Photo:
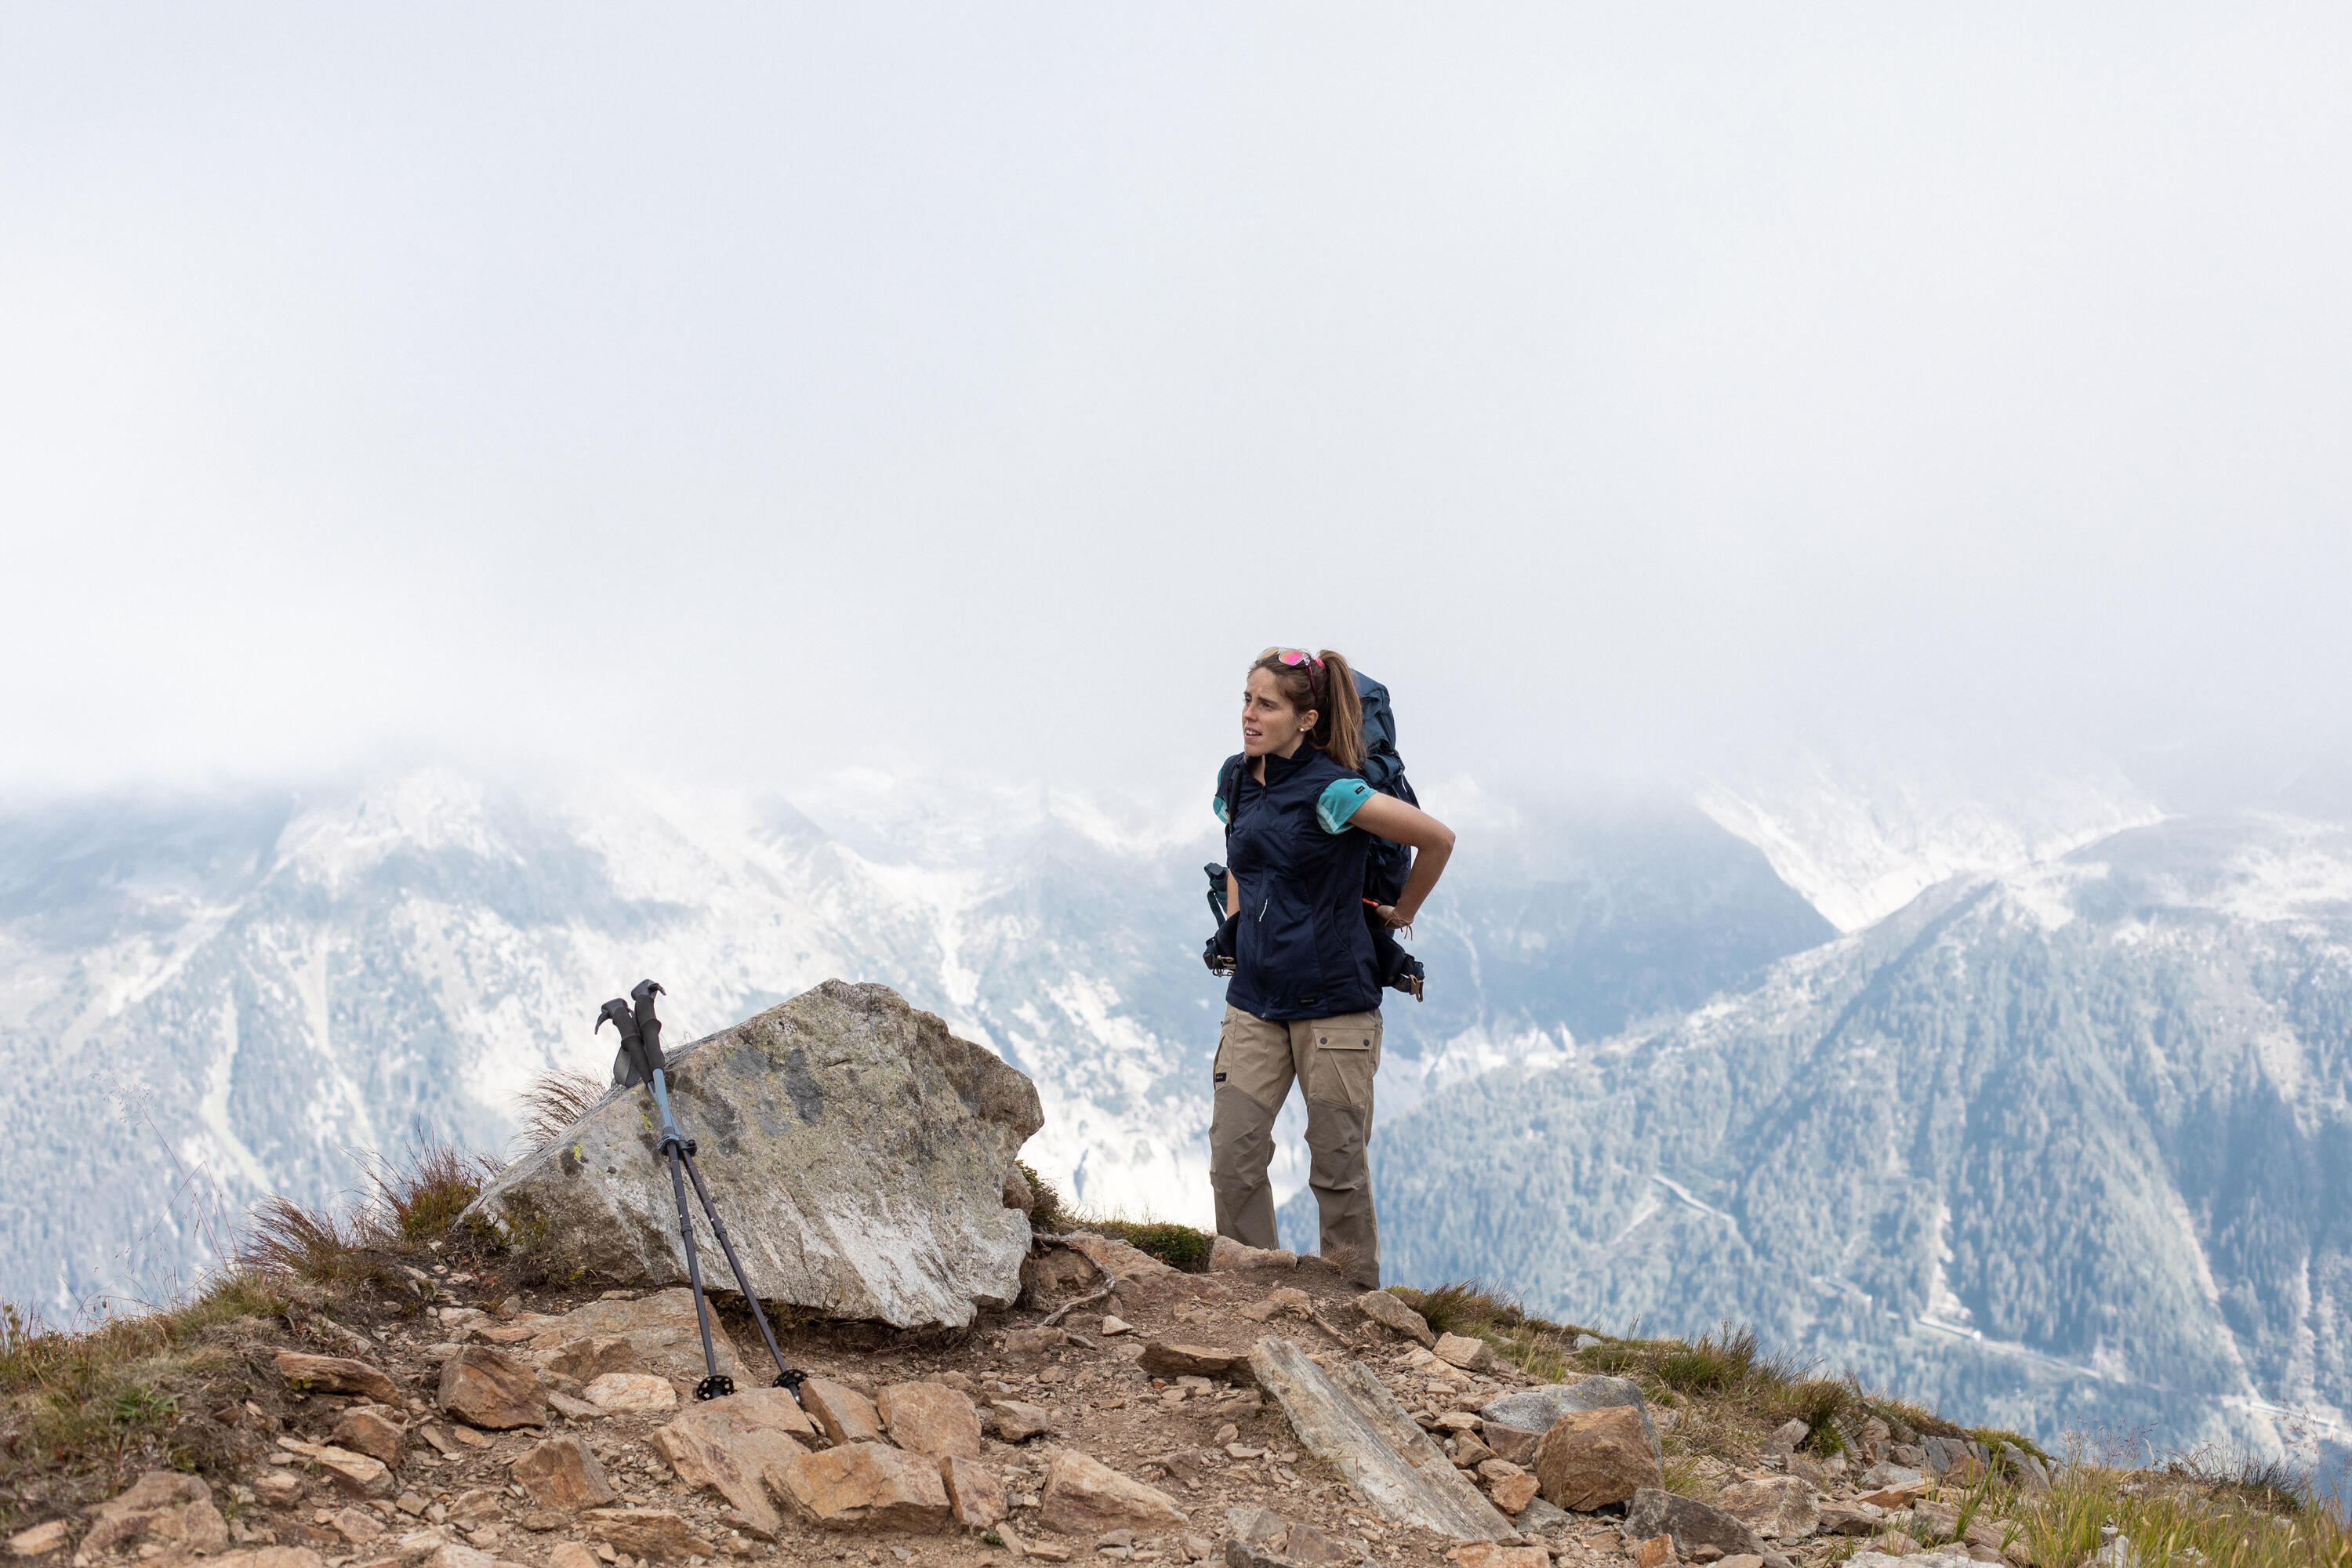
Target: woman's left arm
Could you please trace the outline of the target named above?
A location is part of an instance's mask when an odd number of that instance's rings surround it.
[[[1416,853],[1407,883],[1396,904],[1381,910],[1385,923],[1392,929],[1409,926],[1442,874],[1456,839],[1453,831],[1441,822],[1414,806],[1385,795],[1374,794],[1363,801],[1349,818],[1348,824],[1413,848]]]

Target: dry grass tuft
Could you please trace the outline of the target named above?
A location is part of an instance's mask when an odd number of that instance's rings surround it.
[[[2009,1516],[2037,1563],[2079,1563],[2101,1548],[2107,1527],[2130,1542],[2129,1558],[2142,1563],[2193,1563],[2213,1568],[2352,1568],[2352,1540],[2337,1510],[2306,1474],[2273,1458],[2251,1456],[2221,1457],[2210,1452],[2176,1458],[2160,1469],[2134,1468],[2100,1462],[2115,1446],[2095,1436],[2074,1437],[2046,1495],[2021,1497],[1998,1480],[1987,1483],[1980,1510],[1989,1517]]]
[[[311,1209],[280,1194],[273,1194],[254,1206],[240,1239],[235,1260],[241,1268],[265,1277],[299,1279],[325,1284],[344,1278],[362,1244],[358,1226],[324,1209]]]
[[[367,1163],[367,1175],[372,1190],[362,1222],[385,1243],[416,1245],[445,1234],[502,1167],[488,1156],[460,1151],[452,1144],[419,1133],[401,1162],[374,1157]]]
[[[605,1096],[610,1084],[586,1073],[555,1071],[541,1076],[520,1098],[525,1121],[510,1145],[520,1159],[546,1148]]]
[[[269,1279],[304,1280],[327,1287],[372,1280],[397,1289],[402,1279],[395,1259],[450,1233],[460,1215],[500,1168],[498,1162],[420,1133],[397,1160],[373,1154],[362,1159],[369,1188],[347,1216],[304,1205],[281,1194],[267,1198],[251,1211],[236,1257],[239,1267]]]

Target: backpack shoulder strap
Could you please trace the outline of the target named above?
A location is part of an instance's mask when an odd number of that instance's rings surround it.
[[[1219,771],[1215,797],[1224,802],[1225,811],[1224,829],[1229,836],[1239,810],[1239,794],[1244,756],[1238,753],[1227,759]]]

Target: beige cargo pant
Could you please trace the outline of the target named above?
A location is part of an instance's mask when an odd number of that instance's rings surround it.
[[[1367,1289],[1379,1288],[1379,1238],[1366,1152],[1373,1119],[1374,1079],[1380,1063],[1382,1021],[1378,1010],[1308,1021],[1270,1021],[1228,1005],[1214,1064],[1211,1173],[1218,1233],[1252,1247],[1278,1247],[1275,1204],[1267,1175],[1276,1121],[1295,1079],[1305,1089],[1310,1159],[1309,1185],[1320,1208],[1320,1255],[1340,1263],[1348,1278]]]

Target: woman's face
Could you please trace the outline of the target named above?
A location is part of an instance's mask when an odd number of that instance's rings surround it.
[[[1246,681],[1242,725],[1244,755],[1257,758],[1271,754],[1290,757],[1311,729],[1317,716],[1312,709],[1302,715],[1283,694],[1271,670],[1254,667]]]

